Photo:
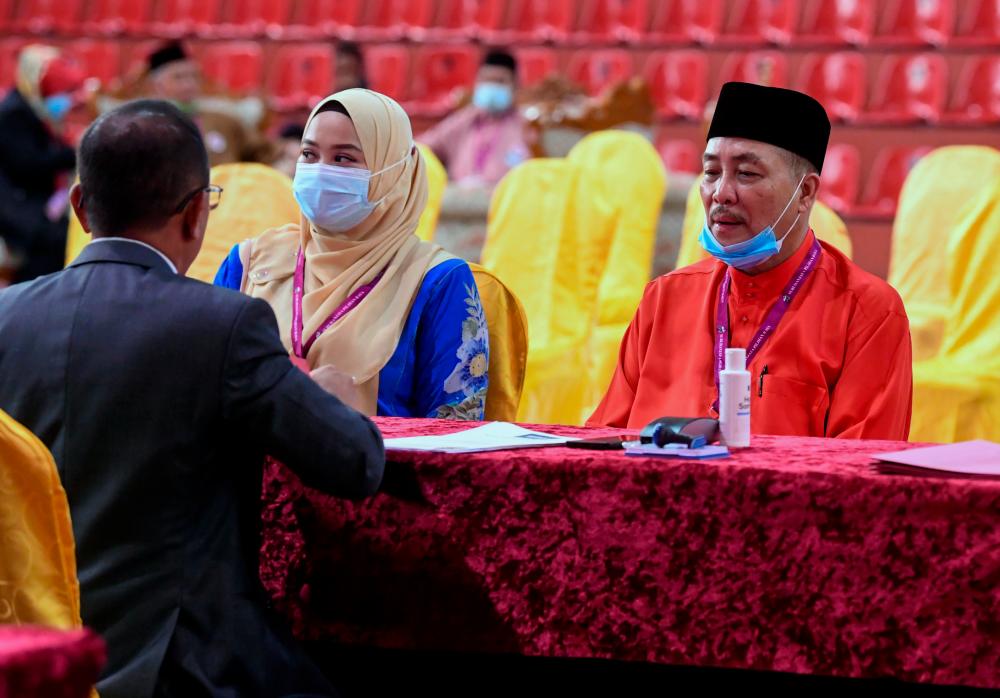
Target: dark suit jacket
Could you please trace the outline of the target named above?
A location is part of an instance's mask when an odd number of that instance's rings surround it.
[[[261,456],[271,453],[296,471],[308,486],[353,499],[375,492],[385,465],[380,433],[370,421],[332,397],[291,364],[280,341],[273,313],[266,303],[174,274],[156,252],[131,242],[106,241],[89,245],[67,270],[0,291],[0,406],[41,438],[52,451],[69,500],[75,536],[83,620],[107,640],[110,660],[98,688],[103,698],[161,695],[266,696],[331,693],[323,678],[279,627],[270,624],[257,574]]]

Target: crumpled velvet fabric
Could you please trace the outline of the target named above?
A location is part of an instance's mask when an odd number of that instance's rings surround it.
[[[29,696],[44,696],[48,698],[85,698],[92,695],[91,691],[106,660],[105,644],[100,637],[88,629],[60,630],[35,626],[0,626],[0,698],[17,698]]]
[[[554,448],[474,454],[391,453],[382,492],[364,503],[345,502],[305,488],[285,466],[270,460],[265,471],[261,579],[298,638],[392,648],[519,653],[538,656],[585,657],[854,677],[892,676],[909,681],[1000,688],[1000,482],[876,474],[869,455],[915,445],[895,442],[758,436],[751,447],[727,459],[700,461],[634,457],[615,452]],[[451,432],[472,425],[441,421],[378,418],[385,437]],[[602,435],[622,430],[540,427],[566,435]]]

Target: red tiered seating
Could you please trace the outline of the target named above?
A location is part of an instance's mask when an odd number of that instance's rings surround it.
[[[410,35],[416,39],[420,39],[431,23],[433,7],[431,0],[368,0],[362,4],[362,14],[360,23],[356,31],[357,37],[362,40],[398,40]]]
[[[556,73],[558,68],[557,55],[553,49],[541,47],[531,47],[516,50],[515,54],[518,65],[518,82],[521,87],[529,87],[540,82],[550,75]]]
[[[13,19],[14,0],[0,0],[0,31],[7,31]]]
[[[856,211],[863,215],[890,217],[894,214],[901,189],[908,173],[919,159],[933,149],[929,147],[897,146],[889,146],[880,150],[872,165],[862,200]]]
[[[833,44],[842,43],[860,45],[868,43],[874,29],[875,9],[875,0],[806,0],[802,5],[800,30],[792,37],[795,44]]]
[[[819,192],[819,197],[832,208],[844,214],[850,214],[856,206],[860,184],[861,169],[860,154],[855,146],[848,144],[831,145],[827,151],[822,174],[822,182]]]
[[[987,55],[966,59],[958,78],[950,107],[942,120],[948,123],[963,125],[979,125],[1000,123],[1000,55]]]
[[[82,0],[30,0],[30,2],[20,2],[17,6],[17,12],[11,26],[13,31],[39,34],[56,33],[70,33],[78,29],[82,7]]]
[[[81,39],[68,44],[64,49],[66,54],[77,61],[89,77],[98,78],[104,86],[121,77],[121,55],[120,44],[113,40],[103,40]]]
[[[788,62],[786,56],[779,51],[755,51],[742,54],[736,53],[731,54],[722,65],[719,84],[732,81],[746,82],[776,87],[786,87],[788,83]]]
[[[609,49],[593,51],[580,50],[571,57],[567,72],[569,79],[584,87],[589,95],[598,95],[608,88],[617,83],[627,81],[634,76],[634,67],[631,52],[620,49]]]
[[[293,15],[290,25],[285,27],[284,36],[291,38],[318,38],[326,36],[346,40],[354,39],[361,20],[362,0],[298,0],[294,3],[299,9],[299,14]]]
[[[960,0],[960,12],[954,36],[950,39],[949,43],[956,46],[971,47],[977,47],[982,46],[995,48],[1000,45],[1000,0]]]
[[[301,44],[281,46],[275,53],[273,64],[268,80],[268,90],[275,109],[293,109],[310,107],[329,94],[333,67],[332,48],[329,44]]]
[[[372,90],[385,94],[401,102],[407,99],[408,95],[407,88],[409,84],[410,60],[409,51],[405,46],[397,45],[375,45],[367,48],[364,53],[365,68],[369,85]]]
[[[8,89],[14,85],[16,80],[16,69],[18,57],[20,50],[29,42],[22,38],[8,38],[0,40],[0,89],[4,90]]]
[[[655,106],[662,117],[700,120],[703,116],[707,96],[708,70],[707,58],[703,52],[695,50],[679,50],[652,54],[646,65],[645,73]]]
[[[886,58],[882,65],[876,82],[873,99],[863,119],[869,123],[912,122],[921,121],[934,122],[938,121],[945,106],[948,79],[946,62],[942,56],[928,53],[908,56],[893,55]]]
[[[195,35],[208,37],[213,35],[220,16],[221,0],[160,0],[156,4],[157,9],[150,27],[153,33],[162,37],[177,38]]]
[[[217,35],[221,37],[234,38],[248,38],[266,36],[272,38],[279,38],[283,36],[285,27],[290,23],[292,12],[292,0],[241,0],[229,4],[228,12],[223,23],[216,28]]]
[[[648,20],[648,0],[585,0],[581,5],[577,28],[572,36],[573,40],[584,44],[618,42],[636,42],[643,38]]]
[[[655,0],[651,15],[650,28],[646,39],[655,43],[685,43],[693,41],[705,44],[712,44],[718,36],[722,22],[722,0]]]
[[[872,44],[887,46],[929,44],[937,46],[947,42],[955,25],[955,9],[954,0],[889,0],[888,5],[883,9]]]
[[[866,67],[863,55],[856,52],[839,52],[828,54],[810,54],[803,59],[797,89],[811,95],[823,104],[831,119],[851,122],[857,119],[864,104],[866,92]]]
[[[234,93],[245,94],[256,92],[259,88],[262,81],[263,69],[263,56],[260,42],[225,42],[212,44],[204,48],[200,56],[202,66],[205,74],[208,79]]]
[[[738,0],[729,14],[727,25],[719,41],[730,44],[757,44],[767,42],[782,44],[789,43],[795,31],[798,19],[799,3],[795,0]]]
[[[657,148],[667,172],[694,174],[700,174],[702,170],[702,156],[704,148],[689,139],[672,139],[664,136],[658,140]]]
[[[489,37],[491,41],[514,43],[524,43],[550,41],[559,42],[565,41],[574,23],[577,8],[575,0],[509,0],[506,26]]]
[[[471,90],[479,65],[480,55],[477,47],[466,45],[453,45],[455,46],[423,47],[417,51],[415,63],[413,101],[409,106],[416,114],[441,114],[454,106],[456,94],[463,90]]]
[[[151,15],[151,0],[93,0],[85,17],[82,27],[84,32],[90,34],[116,35],[125,34],[135,34],[145,30]]]
[[[432,24],[428,29],[426,39],[433,40],[466,39],[478,37],[487,38],[499,30],[505,17],[506,0],[480,0],[473,2],[466,0],[439,0],[436,15]]]

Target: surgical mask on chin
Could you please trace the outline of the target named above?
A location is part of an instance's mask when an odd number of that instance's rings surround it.
[[[511,87],[491,82],[484,82],[476,84],[473,95],[473,104],[480,109],[492,113],[501,113],[508,110],[513,105],[513,92]]]
[[[755,236],[745,241],[724,246],[714,237],[707,220],[699,236],[699,242],[708,253],[726,264],[741,270],[750,269],[775,256],[780,252],[783,242],[794,227],[800,217],[799,213],[781,238],[776,238],[772,223]],[[800,186],[804,180],[804,175],[800,180],[787,204],[775,220],[775,224],[780,220],[795,199]]]
[[[305,217],[318,229],[334,233],[343,233],[355,227],[365,220],[384,198],[374,202],[368,201],[368,191],[371,178],[401,165],[411,156],[409,151],[404,158],[389,166],[373,173],[366,169],[348,168],[320,163],[299,163],[296,168],[293,184],[293,193]]]

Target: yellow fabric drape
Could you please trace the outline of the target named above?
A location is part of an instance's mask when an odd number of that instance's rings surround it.
[[[916,441],[952,442],[980,438],[1000,441],[1000,274],[997,270],[997,261],[1000,257],[1000,176],[994,173],[988,186],[980,188],[979,192],[951,203],[957,211],[954,229],[938,231],[938,241],[943,243],[947,236],[946,258],[949,300],[945,313],[940,351],[935,357],[914,363],[914,400],[910,439]]]
[[[697,240],[705,222],[705,214],[699,191],[701,176],[692,185],[687,198],[679,254],[675,269],[693,264],[709,256]],[[811,210],[809,224],[819,239],[832,245],[849,257],[853,255],[853,245],[845,224],[839,215],[821,201],[816,201]]]
[[[888,279],[903,299],[910,322],[914,361],[935,357],[940,349],[946,317],[950,306],[949,276],[944,248],[967,222],[962,219],[968,214],[963,204],[977,193],[993,187],[1000,178],[1000,152],[987,146],[952,146],[936,149],[917,162],[908,175],[902,190],[892,233],[892,246]]]
[[[658,221],[667,189],[667,176],[660,156],[647,139],[636,133],[618,130],[609,130],[589,134],[568,153],[567,160],[589,171],[602,186],[591,193],[606,199],[608,207],[614,210],[615,219],[606,266],[599,285],[597,325],[588,370],[588,393],[582,417],[589,418],[607,390],[617,362],[621,341],[641,299],[644,288],[650,277]]]
[[[424,160],[428,186],[427,204],[420,218],[416,233],[417,237],[421,240],[429,242],[433,240],[435,234],[443,197],[448,182],[446,169],[430,148],[418,142],[417,146]]]
[[[476,282],[488,324],[490,352],[488,369],[489,383],[485,407],[485,420],[515,421],[524,384],[528,350],[528,325],[523,307],[518,299],[495,274],[478,264],[470,263],[470,267]]]
[[[481,265],[499,275],[524,304],[527,313],[530,341],[524,389],[517,419],[528,422],[579,424],[585,404],[588,366],[597,314],[597,295],[611,237],[613,212],[604,199],[593,195],[602,183],[576,164],[560,159],[535,159],[518,165],[498,184],[491,203]]]
[[[81,627],[79,592],[75,559],[75,549],[68,502],[52,457],[45,445],[27,429],[0,410],[0,624],[34,624],[66,629]]]
[[[297,222],[301,214],[292,192],[292,180],[283,173],[265,165],[254,163],[231,163],[217,166],[211,169],[210,181],[224,188],[219,207],[210,213],[204,241],[201,251],[188,271],[187,276],[211,283],[221,264],[234,245],[258,235],[264,230]]]

